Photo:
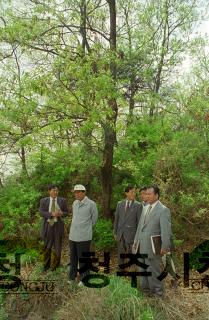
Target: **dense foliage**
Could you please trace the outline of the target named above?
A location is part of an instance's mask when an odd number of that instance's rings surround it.
[[[72,202],[71,187],[76,183],[83,183],[87,188],[89,196],[97,201],[101,216],[112,218],[117,201],[123,197],[124,186],[130,183],[139,186],[156,182],[162,190],[162,201],[172,209],[175,237],[181,240],[190,240],[189,228],[196,230],[192,237],[200,242],[207,235],[208,213],[207,187],[208,183],[208,123],[209,119],[208,106],[209,92],[208,71],[207,40],[193,34],[195,23],[202,19],[197,1],[182,0],[116,1],[73,0],[61,2],[57,0],[40,2],[32,0],[20,2],[17,9],[17,0],[8,5],[1,1],[0,57],[2,62],[0,88],[0,144],[1,166],[0,193],[0,214],[4,226],[1,236],[23,238],[38,236],[40,220],[38,213],[39,199],[46,194],[46,187],[49,182],[59,183],[62,195]],[[106,231],[112,226],[102,220],[98,226],[95,236],[101,241],[98,235],[103,227],[108,236],[99,247],[111,244],[113,240]],[[189,57],[194,63],[188,74],[182,75],[182,61]]]

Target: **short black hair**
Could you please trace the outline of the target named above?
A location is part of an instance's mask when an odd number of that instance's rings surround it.
[[[147,186],[142,186],[139,190],[139,192],[147,190]]]
[[[160,196],[160,190],[158,186],[156,185],[151,185],[146,188],[148,189],[153,188],[154,192],[154,194],[158,194],[158,199]]]
[[[54,184],[49,184],[48,187],[48,191],[49,191],[55,188],[58,188],[58,185]]]
[[[125,189],[125,191],[126,193],[135,188],[134,186],[130,185],[128,185]]]

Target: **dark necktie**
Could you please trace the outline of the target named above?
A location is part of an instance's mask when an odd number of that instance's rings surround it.
[[[130,201],[128,201],[126,207],[126,213],[130,207]]]

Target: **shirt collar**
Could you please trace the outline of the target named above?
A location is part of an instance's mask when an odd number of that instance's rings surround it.
[[[79,205],[86,204],[88,200],[88,198],[86,195],[83,200],[79,201],[78,199],[78,203]]]
[[[51,202],[54,198],[56,202],[57,201],[57,197],[55,198],[50,197]]]
[[[158,199],[157,201],[152,204],[148,204],[152,207],[152,209],[156,206],[159,201]]]
[[[128,201],[129,203],[129,208],[132,204],[133,202],[134,204],[134,200],[130,200],[126,199],[126,208],[128,205]]]
[[[144,201],[142,201],[142,205],[145,206],[149,205],[149,203]]]

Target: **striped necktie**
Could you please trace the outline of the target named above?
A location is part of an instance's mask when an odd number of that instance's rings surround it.
[[[51,212],[55,212],[55,198],[53,198],[52,201]]]

